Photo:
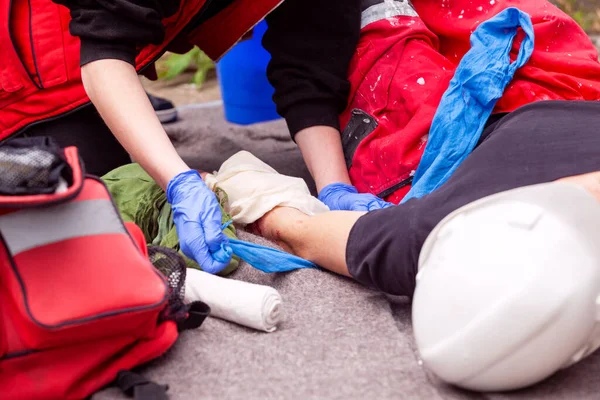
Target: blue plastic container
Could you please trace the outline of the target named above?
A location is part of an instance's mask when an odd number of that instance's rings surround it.
[[[279,119],[272,97],[274,90],[267,79],[266,72],[267,65],[270,59],[270,54],[262,47],[261,40],[267,28],[266,22],[262,21],[255,28],[251,39],[240,42],[229,51],[217,64],[217,72],[220,85],[226,118],[230,122],[245,125]]]

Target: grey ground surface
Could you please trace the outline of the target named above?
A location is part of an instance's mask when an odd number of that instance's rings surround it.
[[[209,318],[199,330],[183,333],[174,348],[163,357],[143,369],[143,373],[157,382],[170,384],[170,399],[491,399],[600,399],[600,359],[598,354],[530,389],[510,394],[474,394],[454,389],[440,383],[419,365],[410,323],[410,304],[402,299],[391,302],[383,295],[366,289],[347,279],[317,270],[303,270],[277,275],[267,275],[243,263],[232,278],[275,287],[283,296],[286,320],[277,332],[269,334],[257,332],[219,320]],[[295,146],[288,138],[283,122],[278,122],[248,127],[238,127],[224,123],[220,108],[183,110],[182,121],[167,127],[181,153],[194,168],[215,169],[229,156],[242,148],[251,151],[281,172],[295,176],[308,177]],[[124,398],[113,388],[94,395],[93,400],[120,399]],[[263,239],[244,233],[242,239],[264,243]]]

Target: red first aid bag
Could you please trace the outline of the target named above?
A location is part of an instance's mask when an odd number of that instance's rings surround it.
[[[33,399],[83,399],[117,379],[121,388],[138,398],[144,398],[143,393],[160,392],[156,398],[165,398],[164,388],[127,371],[161,355],[173,345],[181,328],[199,326],[209,311],[205,305],[184,306],[165,278],[150,262],[143,234],[136,225],[123,223],[106,187],[98,178],[85,176],[75,147],[59,149],[47,140],[25,140],[0,146],[0,398],[26,400]]]

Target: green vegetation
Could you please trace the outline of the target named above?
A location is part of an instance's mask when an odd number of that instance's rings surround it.
[[[587,32],[600,32],[600,6],[598,5],[596,0],[554,0],[554,3],[562,10],[568,14]]]
[[[184,54],[169,54],[161,59],[157,66],[159,79],[171,80],[180,75],[187,70],[195,67],[196,71],[193,77],[192,81],[197,87],[201,87],[205,80],[208,72],[215,68],[213,61],[203,52],[197,47]]]

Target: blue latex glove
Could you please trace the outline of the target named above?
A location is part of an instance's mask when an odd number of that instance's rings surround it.
[[[334,183],[323,188],[319,194],[318,199],[325,204],[332,210],[359,211],[371,211],[385,208],[395,205],[385,201],[378,197],[371,194],[359,194],[357,189],[353,186],[341,183]]]
[[[229,243],[234,254],[255,268],[266,273],[286,272],[306,268],[317,268],[317,265],[309,261],[303,259],[292,254],[257,244],[235,239],[230,239]],[[233,221],[229,221],[223,225],[222,230],[225,230]]]
[[[179,174],[170,181],[166,189],[167,199],[172,206],[174,221],[179,239],[182,252],[188,257],[196,261],[205,272],[216,274],[228,266],[232,256],[232,252],[228,239],[222,231],[222,215],[216,195],[208,188],[197,171],[191,170]]]
[[[286,272],[304,268],[318,268],[315,264],[296,256],[282,251],[260,245],[239,240],[231,239],[230,242],[235,254],[253,267],[266,273]]]

